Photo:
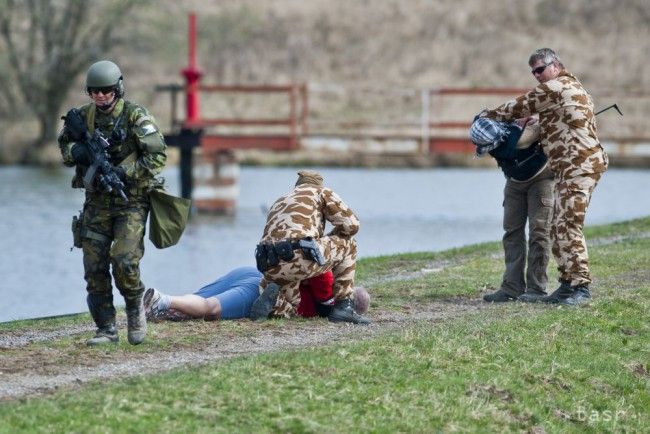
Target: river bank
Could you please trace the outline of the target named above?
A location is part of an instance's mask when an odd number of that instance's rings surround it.
[[[650,376],[647,315],[650,311],[650,255],[650,217],[638,220],[587,228],[593,281],[593,302],[581,308],[563,308],[515,303],[500,305],[482,303],[479,297],[499,284],[503,260],[500,243],[493,242],[435,253],[417,253],[361,259],[357,282],[369,287],[373,296],[370,313],[374,323],[368,327],[338,325],[319,320],[229,321],[150,324],[146,342],[136,348],[125,343],[103,349],[89,349],[82,344],[90,332],[88,315],[0,324],[0,404],[1,432],[119,432],[126,426],[141,432],[238,430],[262,432],[332,430],[347,432],[370,431],[517,431],[540,432],[571,431],[645,431],[650,425],[647,386]],[[344,415],[333,423],[331,414]]]

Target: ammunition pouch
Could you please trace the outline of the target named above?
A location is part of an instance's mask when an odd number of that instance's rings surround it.
[[[284,240],[274,243],[268,242],[264,242],[257,245],[255,251],[256,265],[258,270],[263,273],[269,269],[278,265],[281,261],[288,262],[292,260],[295,255],[294,250],[300,249],[304,252],[305,256],[322,266],[325,262],[315,240],[311,238],[306,238],[302,240]]]
[[[255,250],[256,266],[259,271],[263,273],[269,269],[278,265],[279,265],[280,259],[274,243],[267,243],[261,243],[257,245]],[[291,258],[293,258],[293,251],[291,251]],[[286,252],[282,255],[287,258]]]

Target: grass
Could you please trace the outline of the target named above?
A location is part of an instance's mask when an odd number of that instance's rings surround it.
[[[240,357],[192,368],[110,382],[95,382],[75,390],[63,390],[50,395],[22,399],[0,404],[0,432],[502,432],[648,432],[650,428],[650,305],[650,238],[633,236],[650,231],[650,218],[587,230],[588,236],[615,237],[611,243],[590,247],[592,271],[596,277],[593,303],[583,308],[572,308],[509,304],[437,324],[418,322],[368,340],[340,342],[324,347]],[[375,309],[454,296],[477,295],[482,287],[498,285],[502,264],[498,242],[433,254],[425,253],[362,260],[359,273],[366,277],[405,275],[407,279],[372,285]],[[165,324],[152,326],[156,342],[137,351],[154,351],[174,341],[171,335],[187,324]],[[251,333],[250,323],[220,322],[219,333]],[[408,275],[443,261],[448,267],[441,271]],[[283,321],[269,323],[268,327],[283,327]],[[117,351],[135,351],[121,344]]]

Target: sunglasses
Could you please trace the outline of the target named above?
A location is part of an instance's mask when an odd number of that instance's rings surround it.
[[[88,93],[92,95],[97,95],[99,94],[108,95],[114,92],[115,88],[111,86],[111,87],[92,88],[88,88]]]
[[[551,63],[540,66],[531,70],[531,73],[534,75],[538,75],[542,74],[549,65],[551,65]]]

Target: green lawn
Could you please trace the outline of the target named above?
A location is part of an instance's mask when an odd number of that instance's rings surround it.
[[[590,248],[592,271],[596,279],[593,286],[594,302],[581,308],[552,307],[514,303],[440,323],[419,323],[370,339],[317,348],[242,357],[194,368],[106,383],[94,383],[75,390],[0,404],[0,432],[386,432],[524,432],[650,432],[650,237],[650,217],[631,222],[588,229],[588,237],[617,237]],[[361,281],[417,272],[445,262],[445,270],[372,285],[374,308],[385,308],[456,296],[478,297],[480,288],[498,285],[502,268],[499,243],[489,243],[440,253],[411,254],[361,260],[359,274]]]

